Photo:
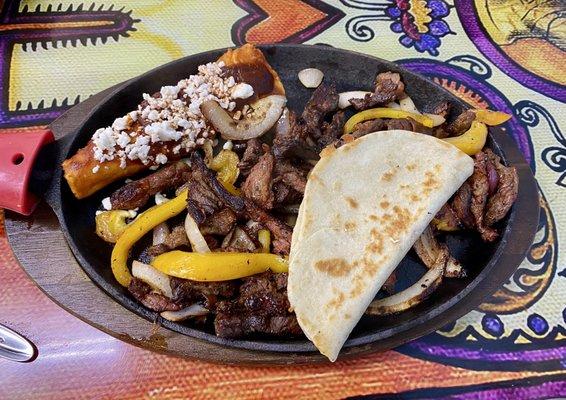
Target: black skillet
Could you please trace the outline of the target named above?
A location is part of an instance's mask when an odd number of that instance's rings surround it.
[[[35,199],[43,197],[55,212],[69,246],[84,271],[106,293],[129,310],[151,321],[158,316],[132,299],[113,277],[109,267],[111,248],[95,235],[94,215],[101,202],[117,185],[111,186],[84,200],[75,200],[62,175],[61,162],[86,144],[96,129],[111,124],[114,119],[137,107],[142,93],[153,93],[162,86],[172,84],[196,71],[198,66],[218,58],[226,49],[221,49],[195,55],[167,64],[109,90],[102,100],[86,107],[79,104],[49,126],[61,139],[46,145],[53,138],[49,130],[32,133],[27,137],[0,136],[0,182],[12,182],[11,189],[0,184],[0,206],[25,214],[31,213]],[[485,244],[474,234],[449,235],[446,240],[452,252],[466,267],[469,273],[466,279],[447,279],[428,300],[407,311],[388,317],[363,317],[344,346],[356,354],[369,351],[385,350],[431,332],[467,313],[506,281],[519,265],[532,242],[538,224],[538,194],[535,181],[526,162],[512,139],[500,128],[491,128],[488,144],[506,163],[517,168],[520,182],[518,199],[509,215],[500,225],[501,237],[495,244]],[[430,111],[439,101],[448,100],[454,106],[452,115],[456,115],[468,106],[447,91],[428,80],[395,64],[366,55],[328,47],[301,45],[272,45],[261,47],[269,62],[278,72],[285,86],[290,109],[301,110],[313,91],[305,88],[297,80],[297,73],[308,66],[324,70],[324,81],[336,83],[338,91],[370,89],[377,72],[394,71],[401,73],[407,92],[421,111]],[[260,337],[238,340],[217,338],[211,325],[201,327],[162,320],[162,325],[178,333],[224,346],[248,351],[279,352],[282,362],[303,353],[308,361],[318,361],[323,358],[315,354],[313,345],[305,339],[283,339]],[[426,271],[414,254],[409,253],[398,268],[402,276],[396,289],[402,289],[418,279]],[[77,127],[77,120],[85,121]]]

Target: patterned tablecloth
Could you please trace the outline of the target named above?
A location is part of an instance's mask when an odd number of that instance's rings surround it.
[[[118,341],[71,316],[48,300],[22,272],[10,250],[4,232],[0,231],[0,267],[2,272],[0,298],[0,321],[27,335],[39,347],[40,357],[29,365],[0,361],[0,399],[89,398],[325,398],[367,397],[376,398],[445,398],[534,399],[566,396],[566,257],[566,241],[559,239],[566,234],[566,139],[562,131],[566,121],[566,2],[559,0],[384,0],[298,1],[251,0],[219,1],[149,0],[132,2],[124,0],[0,0],[0,131],[10,131],[47,124],[71,106],[105,88],[167,62],[200,51],[245,43],[282,42],[324,44],[359,51],[397,62],[434,80],[476,107],[501,110],[515,115],[507,125],[539,180],[541,212],[538,233],[528,256],[509,282],[476,310],[437,332],[389,352],[330,365],[271,368],[227,367],[157,355]]]

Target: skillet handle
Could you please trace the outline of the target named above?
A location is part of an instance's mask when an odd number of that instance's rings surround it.
[[[43,128],[39,128],[24,132],[12,133],[4,133],[0,134],[0,207],[12,210],[23,215],[30,215],[38,204],[40,200],[36,195],[29,191],[28,186],[36,158],[41,148],[47,144],[54,141],[53,133],[49,129]]]

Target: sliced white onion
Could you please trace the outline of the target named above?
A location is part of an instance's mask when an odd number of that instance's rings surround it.
[[[433,122],[433,127],[436,127],[442,125],[446,120],[443,116],[435,114],[427,113],[422,114],[430,118]]]
[[[338,105],[340,109],[343,109],[348,107],[351,105],[350,100],[353,99],[363,99],[367,94],[371,94],[371,92],[365,91],[350,91],[346,92],[343,92],[339,94],[339,100]]]
[[[390,102],[391,103],[387,103],[385,106],[388,108],[396,109],[400,109],[401,108],[399,104],[395,102]]]
[[[172,298],[172,291],[170,283],[170,277],[167,275],[159,271],[152,266],[147,264],[142,263],[136,260],[137,261],[133,261],[132,268],[132,275],[137,278],[143,281],[149,285],[154,289],[159,291],[168,298]]]
[[[156,226],[153,230],[153,239],[152,244],[155,245],[162,244],[165,240],[170,231],[166,222],[163,222]]]
[[[463,278],[467,276],[467,272],[466,271],[462,266],[460,262],[450,255],[447,262],[445,273],[445,276],[449,278]]]
[[[300,81],[305,87],[310,88],[314,88],[318,87],[321,83],[323,79],[324,75],[322,71],[318,69],[314,68],[307,68],[302,70],[298,73],[298,77]]]
[[[412,99],[408,96],[403,99],[399,100],[399,105],[401,110],[417,114],[422,114],[420,112],[415,105]]]
[[[404,290],[391,296],[376,300],[371,303],[366,310],[366,314],[371,315],[386,315],[403,311],[410,308],[426,299],[441,283],[447,260],[447,255],[443,252],[440,258],[434,262],[434,266],[425,273],[415,284]]]
[[[202,305],[195,303],[183,309],[176,311],[165,311],[160,314],[165,319],[175,322],[182,321],[193,317],[207,315],[210,311],[202,306]]]
[[[286,104],[287,98],[281,95],[272,95],[260,99],[249,105],[253,112],[247,114],[241,119],[237,121],[232,118],[216,101],[212,100],[205,101],[201,106],[201,111],[205,117],[221,135],[224,140],[248,140],[254,138],[260,137],[273,127],[281,115]]]
[[[197,253],[203,253],[210,252],[209,248],[195,221],[190,214],[187,214],[185,221],[185,230],[193,251]]]
[[[414,244],[413,247],[418,256],[427,268],[432,268],[437,259],[442,255],[446,255],[447,260],[445,272],[445,277],[456,278],[461,278],[466,276],[466,272],[458,260],[457,260],[451,255],[449,253],[447,246],[438,242],[430,226],[428,226]]]

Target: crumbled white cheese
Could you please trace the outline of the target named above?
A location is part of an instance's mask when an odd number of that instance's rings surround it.
[[[106,210],[111,210],[112,208],[111,202],[109,197],[107,197],[102,200],[102,207]]]
[[[95,174],[99,171],[100,167],[101,166],[97,165],[96,166],[92,168],[92,173]]]
[[[128,177],[125,181],[126,184],[133,182],[133,180],[129,178]]]
[[[97,216],[103,213],[103,211],[101,210],[97,210],[95,213],[96,217]]]
[[[230,140],[229,140],[224,143],[223,148],[225,150],[229,150],[229,151],[233,149],[233,142]]]
[[[137,215],[137,209],[132,209],[134,210],[128,210],[128,217],[131,218],[135,218]]]
[[[236,99],[246,99],[252,96],[254,93],[253,87],[251,85],[244,83],[239,83],[232,87],[231,96]]]
[[[169,199],[167,198],[159,192],[155,195],[155,204],[158,205],[162,204],[168,201]]]
[[[163,154],[158,154],[155,158],[155,162],[159,164],[166,164],[168,160],[167,156],[166,156]]]
[[[253,93],[253,88],[246,84],[237,84],[232,76],[224,77],[222,69],[224,62],[214,63],[199,66],[198,73],[180,81],[175,85],[162,87],[157,98],[146,93],[142,95],[144,102],[137,109],[114,121],[112,126],[98,129],[92,137],[94,158],[100,163],[116,159],[120,160],[120,167],[125,168],[128,160],[139,160],[144,164],[153,167],[162,163],[166,163],[171,154],[185,154],[196,148],[214,140],[215,130],[206,123],[200,111],[200,106],[204,101],[215,100],[225,109],[233,111],[236,105],[232,91],[242,98],[250,97]],[[171,147],[163,146],[161,153],[156,154],[150,151],[154,143],[174,142]]]

